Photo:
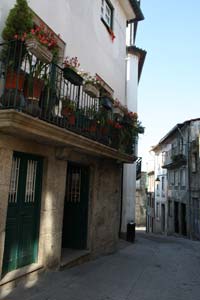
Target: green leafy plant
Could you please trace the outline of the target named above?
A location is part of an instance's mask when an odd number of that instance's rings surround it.
[[[33,19],[32,14],[29,8],[26,0],[16,0],[16,4],[10,11],[6,20],[4,28],[2,32],[2,37],[5,41],[12,42],[9,44],[5,44],[2,51],[1,56],[2,58],[6,58],[8,68],[12,68],[16,70],[20,68],[24,57],[26,53],[26,48],[23,40],[19,40],[13,41],[17,36],[21,36],[25,32],[30,31],[33,26]],[[9,52],[9,57],[8,55]]]
[[[33,26],[33,19],[32,14],[29,8],[26,0],[16,0],[16,4],[15,4],[14,8],[11,9],[7,18],[4,29],[3,28],[2,36],[5,41],[9,41],[13,40],[16,35],[22,36],[24,32],[30,31]]]
[[[71,57],[71,59],[68,55],[64,60],[63,65],[65,69],[66,67],[71,69],[77,73],[79,72],[80,63],[79,62],[77,57]]]
[[[98,87],[100,86],[100,82],[94,74],[93,76],[89,73],[83,73],[81,74],[83,78],[83,84],[91,84]]]

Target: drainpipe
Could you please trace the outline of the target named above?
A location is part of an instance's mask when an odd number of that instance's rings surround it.
[[[191,131],[190,124],[188,128],[187,145],[187,155],[188,171],[188,204],[189,208],[188,206],[189,212],[189,235],[191,239],[192,226],[191,221],[192,220],[191,215],[192,214],[191,207],[191,176],[190,172],[191,168],[190,163],[190,142],[189,138],[190,138]]]
[[[124,171],[124,167],[122,163],[121,168],[121,191],[120,200],[121,198],[120,205],[120,216],[119,229],[119,233],[118,234],[120,239],[121,231],[122,223],[122,219],[123,203],[123,183]]]
[[[189,237],[191,238],[191,234],[192,228],[191,219],[192,221],[191,215],[192,211],[191,213],[191,177],[190,172],[191,168],[190,163],[190,137],[191,131],[190,124],[189,122],[187,133],[187,142],[185,139],[180,128],[177,125],[177,128],[181,136],[186,143],[187,147],[187,160],[188,184],[188,213],[189,219],[188,217],[189,224],[187,224],[187,228],[189,229],[189,232],[187,232],[187,236],[189,233]]]

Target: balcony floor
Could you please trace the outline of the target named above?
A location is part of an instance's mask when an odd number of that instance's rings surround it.
[[[110,147],[85,137],[75,133],[69,130],[56,126],[44,121],[21,112],[16,111],[12,109],[6,109],[4,110],[0,110],[0,132],[7,134],[16,136],[27,139],[36,141],[41,144],[48,144],[53,145],[59,148],[60,146],[63,150],[66,147],[76,149],[77,152],[90,154],[90,155],[112,159],[122,163],[132,163],[136,160],[135,156],[128,155]]]

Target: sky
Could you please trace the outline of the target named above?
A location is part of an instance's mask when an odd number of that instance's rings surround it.
[[[142,170],[145,171],[148,169],[148,154],[151,146],[156,145],[163,136],[173,127],[177,124],[189,119],[200,117],[200,19],[199,15],[200,11],[200,0],[195,0],[191,1],[185,0],[141,0],[141,8],[144,14],[145,20],[139,22],[136,42],[136,46],[147,51],[146,59],[143,68],[138,91],[138,111],[139,119],[145,128],[145,135],[140,135],[139,142],[139,151],[138,156],[143,157]]]

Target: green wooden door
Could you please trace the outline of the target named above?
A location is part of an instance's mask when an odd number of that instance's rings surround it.
[[[9,193],[7,217],[3,267],[3,273],[6,273],[10,271],[32,263],[37,261],[38,246],[39,226],[40,214],[39,216],[40,208],[42,180],[42,158],[32,155],[16,152],[15,151],[13,158]]]
[[[68,167],[66,187],[65,205],[64,209],[63,228],[63,232],[62,247],[64,248],[85,249],[87,245],[87,235],[88,213],[88,207],[89,185],[89,168],[82,166],[74,164],[69,164]]]

